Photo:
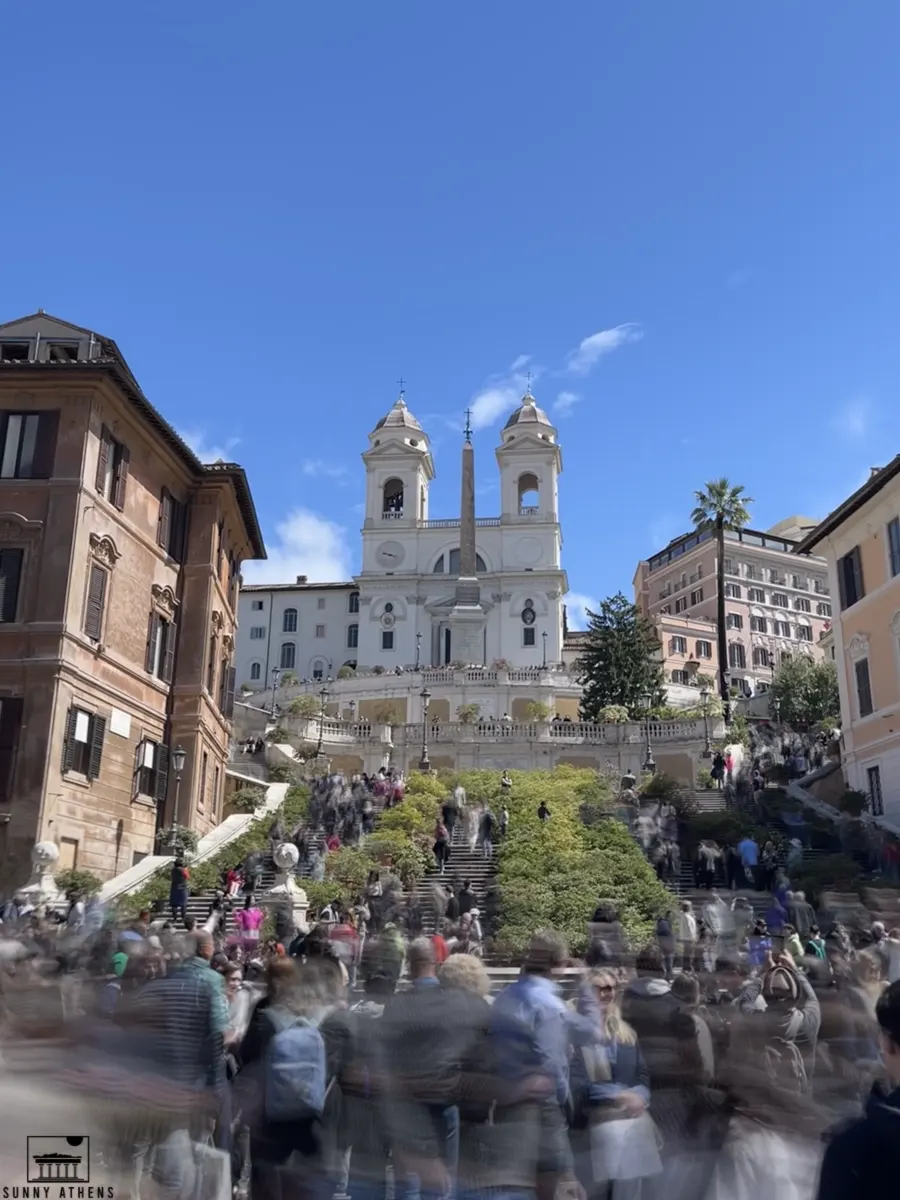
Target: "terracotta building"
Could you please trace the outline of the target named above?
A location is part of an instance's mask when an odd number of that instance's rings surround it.
[[[725,590],[728,657],[727,668],[734,690],[748,697],[766,691],[780,662],[799,653],[821,657],[818,640],[833,616],[825,559],[805,551],[797,558],[800,540],[815,524],[807,518],[791,517],[765,532],[748,529],[726,532]],[[665,677],[671,703],[695,703],[702,681],[717,677],[716,621],[716,542],[712,534],[693,532],[672,540],[664,549],[638,564],[633,581],[636,604],[656,623],[660,631]]]
[[[266,556],[246,476],[236,464],[203,465],[145,397],[114,341],[40,312],[0,326],[0,891],[7,893],[27,875],[30,849],[36,838],[58,843],[61,863],[112,876],[153,851],[156,830],[177,820],[205,833],[220,820],[233,699],[236,613],[241,563]]]

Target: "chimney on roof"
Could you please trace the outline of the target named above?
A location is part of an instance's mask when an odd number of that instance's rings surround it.
[[[307,575],[296,575],[296,582],[299,586],[299,584],[306,584],[308,579]]]
[[[879,467],[870,467],[870,479],[873,478],[879,474],[883,468]]]

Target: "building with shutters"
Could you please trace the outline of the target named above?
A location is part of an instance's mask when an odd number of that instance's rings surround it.
[[[241,562],[266,555],[246,476],[238,464],[202,464],[143,394],[120,351],[111,339],[40,312],[0,326],[0,892],[6,894],[26,877],[34,840],[56,841],[62,867],[77,866],[109,878],[152,852],[156,830],[177,820],[205,833],[219,821],[231,726],[237,599]],[[186,751],[180,789],[169,766],[175,746]]]

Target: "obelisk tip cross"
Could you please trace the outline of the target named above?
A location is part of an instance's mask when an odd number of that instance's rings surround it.
[[[470,408],[465,409],[466,423],[464,432],[466,442],[471,444],[471,436],[472,432],[471,423],[472,412]]]

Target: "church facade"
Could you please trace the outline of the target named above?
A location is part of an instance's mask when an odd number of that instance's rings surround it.
[[[529,393],[505,423],[495,455],[500,477],[500,514],[489,517],[474,516],[474,455],[468,436],[463,449],[460,515],[446,518],[431,518],[428,495],[435,472],[429,437],[401,397],[373,429],[362,457],[367,477],[360,574],[350,581],[247,586],[242,589],[236,667],[239,682],[261,690],[271,684],[273,672],[292,671],[301,681],[335,678],[341,666],[353,666],[360,675],[418,668],[503,666],[540,669],[560,663],[563,657],[563,600],[568,584],[561,563],[562,538],[558,502],[562,460],[556,429]]]

